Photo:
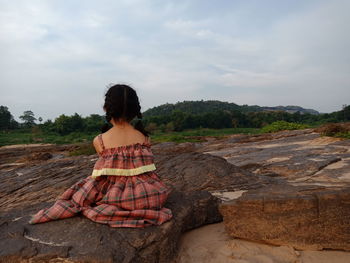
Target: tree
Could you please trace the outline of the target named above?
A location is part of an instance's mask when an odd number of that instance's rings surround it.
[[[22,116],[18,117],[24,121],[24,125],[27,127],[31,127],[36,124],[35,123],[36,118],[34,117],[34,113],[32,111],[29,110],[25,111],[24,111]]]
[[[49,119],[47,120],[41,125],[41,129],[46,132],[54,132],[55,130],[55,126],[53,122],[51,122],[53,121]]]
[[[165,129],[166,132],[173,132],[174,130],[174,123],[172,122],[170,122],[166,124]]]
[[[183,112],[179,110],[174,110],[172,113],[171,118],[172,123],[173,121],[174,127],[174,131],[182,131],[184,128],[184,121],[186,117],[186,114]]]
[[[345,105],[347,104],[343,105],[341,112],[342,118],[340,118],[344,121],[349,121],[350,119],[350,105]]]
[[[12,115],[8,109],[8,107],[4,106],[0,106],[0,130],[13,129],[17,127],[18,125],[18,124],[14,119]]]
[[[83,119],[85,128],[85,130],[89,132],[93,132],[100,131],[102,126],[105,124],[105,117],[97,114],[91,114],[91,115]]]
[[[151,133],[155,132],[156,131],[158,127],[157,128],[157,124],[152,122],[153,123],[149,123],[146,127],[146,130]]]
[[[63,114],[61,115],[57,118],[56,117],[54,125],[55,127],[55,131],[62,135],[64,135],[68,134],[72,132],[80,131],[84,131],[84,122],[82,118],[79,114],[76,113],[72,116],[67,116]]]

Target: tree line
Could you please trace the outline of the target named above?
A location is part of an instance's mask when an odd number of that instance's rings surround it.
[[[38,127],[44,132],[50,132],[57,133],[61,135],[65,135],[74,132],[94,132],[99,131],[102,126],[105,122],[105,117],[97,114],[91,114],[90,116],[84,117],[81,116],[77,113],[71,116],[68,116],[63,114],[58,117],[53,121],[49,119],[42,123],[42,117],[36,118],[33,112],[29,110],[24,112],[19,118],[24,122],[20,123],[16,122],[12,115],[6,106],[0,106],[0,130],[28,129],[29,128]],[[39,124],[35,122],[39,120]]]
[[[201,109],[190,109],[191,105],[185,104],[189,111],[184,111],[177,109],[168,110],[170,103],[159,114],[159,105],[157,110],[153,112],[149,110],[145,112],[143,122],[149,132],[162,131],[162,132],[181,131],[186,129],[205,128],[213,128],[217,129],[224,128],[260,128],[276,121],[283,121],[307,124],[320,124],[334,122],[350,121],[350,106],[344,106],[342,110],[330,113],[320,114],[316,115],[314,114],[297,112],[291,113],[279,110],[273,111],[244,111],[240,110],[234,105],[229,105],[230,109],[224,104],[224,109],[220,108],[220,104],[215,101],[215,109],[209,111],[203,107],[203,103],[200,104]],[[86,117],[83,117],[77,113],[73,115],[69,116],[62,114],[54,120],[47,120],[42,123],[42,117],[36,118],[33,112],[29,110],[24,112],[19,118],[24,122],[20,123],[16,122],[9,110],[6,106],[0,106],[0,130],[4,131],[9,130],[38,127],[44,132],[55,133],[62,135],[69,134],[73,132],[99,132],[105,121],[105,117],[97,114],[92,114]]]
[[[184,112],[177,110],[173,110],[170,114],[151,116],[146,117],[145,120],[146,126],[151,128],[151,130],[173,131],[181,131],[186,129],[201,128],[213,128],[217,129],[224,128],[261,128],[276,121],[283,121],[314,125],[333,122],[337,122],[350,121],[350,106],[348,106],[337,112],[314,115],[316,114],[294,112],[296,113],[290,113],[283,111],[268,111],[248,112],[244,112],[237,110],[218,110],[201,114],[193,114]]]

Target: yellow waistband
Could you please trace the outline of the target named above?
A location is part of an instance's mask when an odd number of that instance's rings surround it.
[[[94,178],[95,178],[102,175],[115,175],[128,176],[132,176],[155,170],[156,170],[155,164],[149,164],[151,165],[147,165],[136,168],[130,169],[109,168],[98,169],[94,169],[92,175],[90,175]]]

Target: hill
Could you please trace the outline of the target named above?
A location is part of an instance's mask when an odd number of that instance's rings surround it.
[[[317,111],[312,109],[306,109],[299,106],[278,106],[274,107],[259,107],[264,111],[284,111],[290,113],[294,113],[299,112],[302,114],[308,113],[310,114],[317,115],[321,114]]]
[[[250,105],[239,105],[234,103],[218,101],[219,100],[209,100],[205,101],[201,100],[202,101],[188,101],[178,102],[174,104],[168,103],[148,109],[143,114],[145,117],[170,115],[172,112],[177,110],[191,114],[201,114],[213,112],[218,111],[230,111],[251,112],[274,111],[282,111],[290,113],[294,113],[299,112],[302,114],[309,113],[309,114],[318,115],[319,113],[318,111],[311,109],[305,109],[299,106],[285,106],[267,107],[263,107],[256,105],[248,106]]]

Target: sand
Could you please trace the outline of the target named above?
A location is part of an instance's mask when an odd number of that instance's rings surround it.
[[[175,262],[178,263],[192,263],[196,262],[207,263],[350,263],[350,252],[338,251],[299,251],[287,246],[275,246],[231,238],[225,232],[223,223],[218,223],[201,227],[184,233],[180,241],[179,255]]]

